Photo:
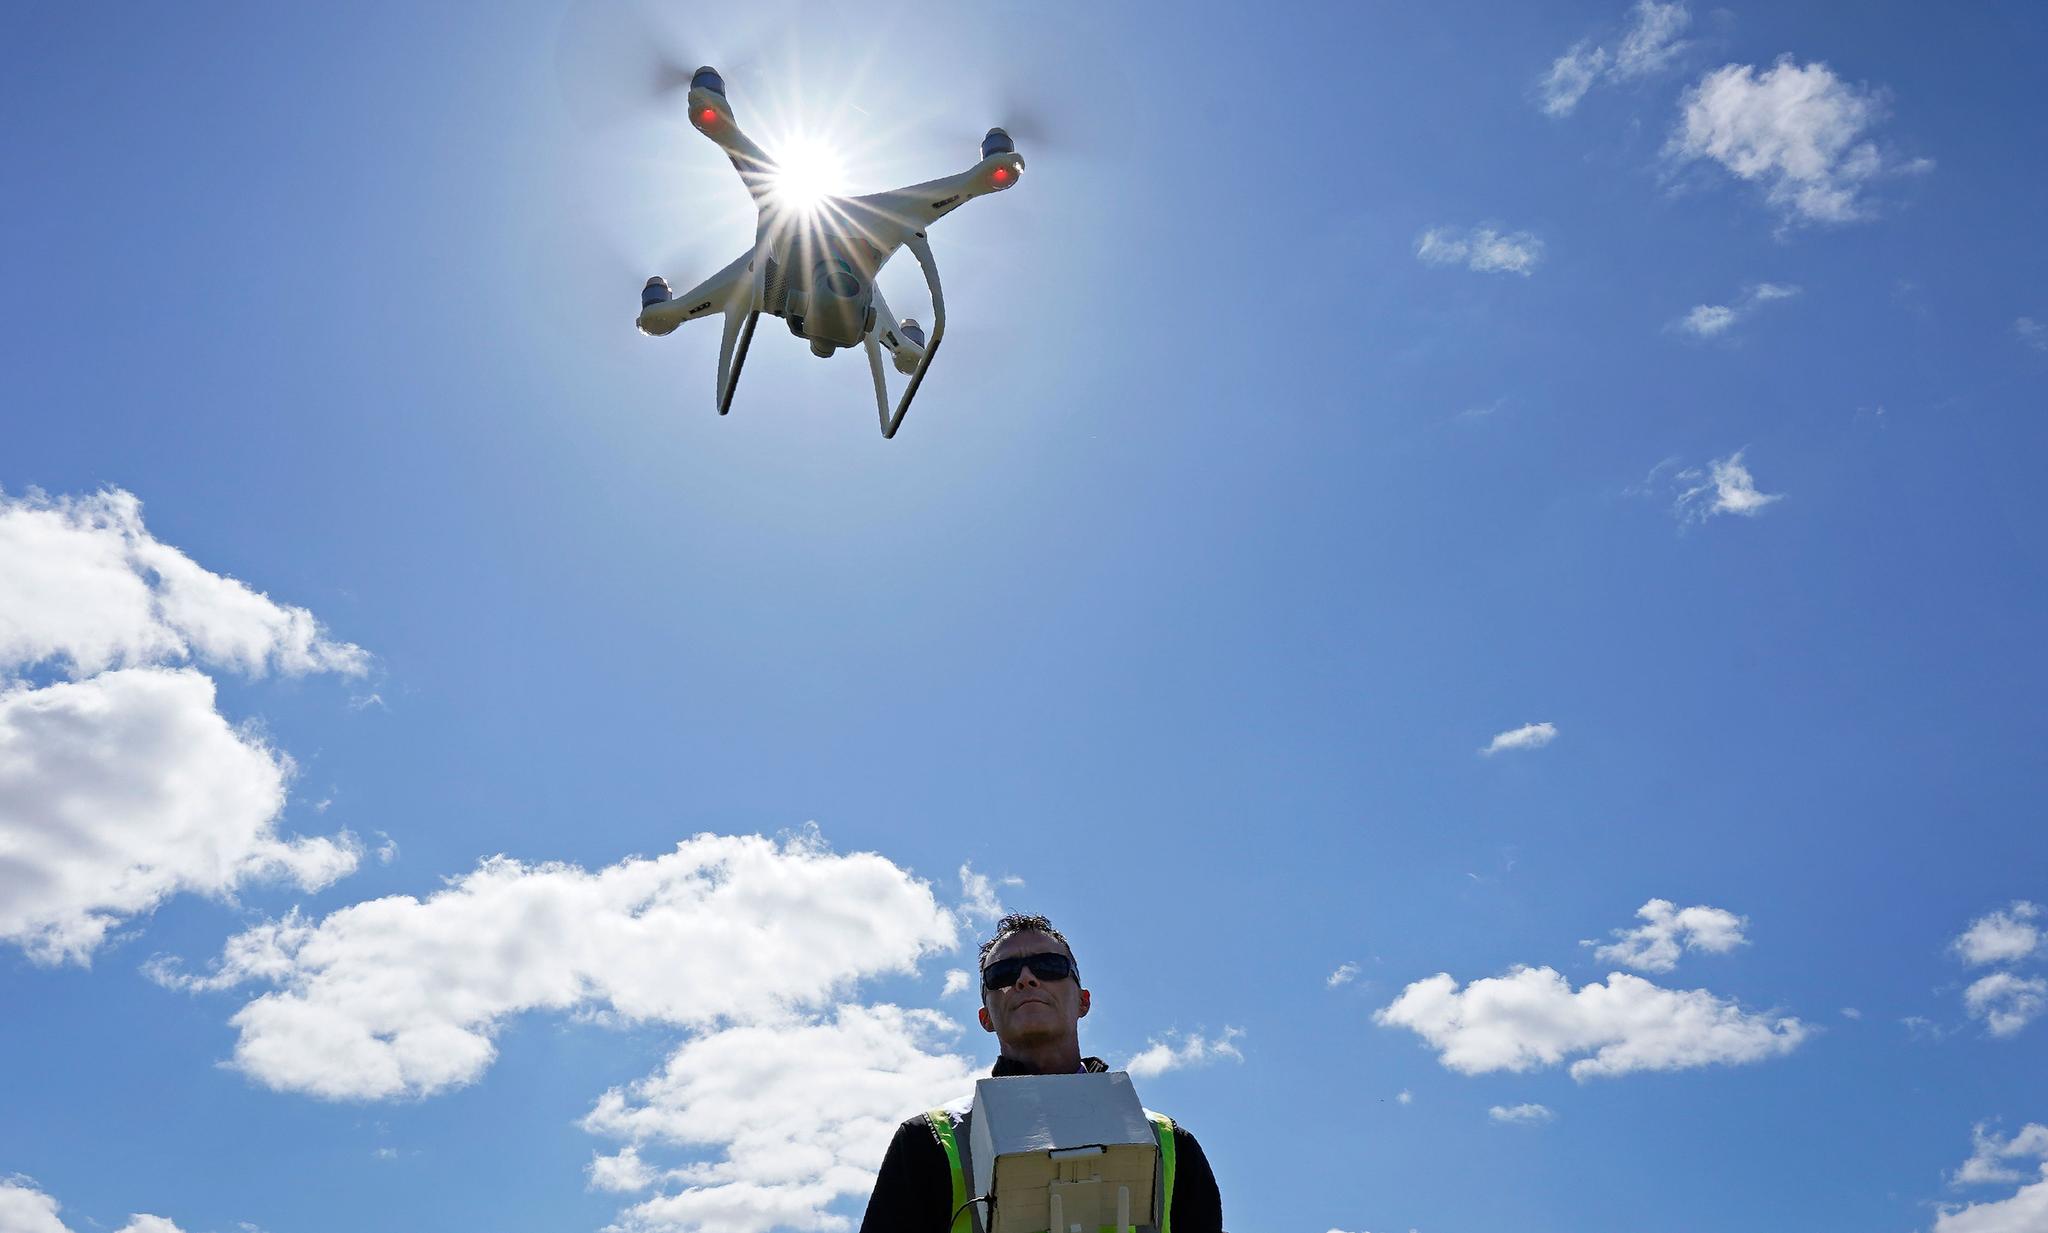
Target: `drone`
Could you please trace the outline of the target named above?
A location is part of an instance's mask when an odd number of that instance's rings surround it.
[[[727,415],[760,316],[765,313],[784,319],[792,334],[809,341],[812,354],[825,359],[840,349],[864,346],[872,375],[882,436],[893,439],[943,340],[946,318],[941,283],[926,229],[970,199],[1013,188],[1025,168],[1007,131],[992,127],[982,140],[980,161],[961,174],[860,197],[828,196],[806,212],[776,199],[777,164],[737,126],[721,74],[707,65],[692,76],[687,99],[690,123],[726,153],[757,206],[755,242],[728,265],[678,297],[659,274],[646,280],[637,326],[645,335],[666,336],[689,321],[721,313],[724,321],[717,375],[717,410]],[[909,248],[922,269],[932,302],[933,324],[928,340],[916,320],[895,318],[875,281],[880,270],[901,248]],[[882,365],[883,348],[909,382],[892,412]]]

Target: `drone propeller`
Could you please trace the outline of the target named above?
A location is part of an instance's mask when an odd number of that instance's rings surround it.
[[[716,64],[726,68],[742,68],[758,58],[757,49],[729,38],[680,37],[671,25],[636,0],[572,0],[563,17],[556,50],[556,66],[565,106],[579,126],[594,131],[638,119],[666,115],[677,116],[700,65]]]

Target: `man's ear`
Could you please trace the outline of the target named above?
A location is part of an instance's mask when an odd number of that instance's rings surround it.
[[[989,1012],[985,1006],[978,1011],[978,1020],[985,1032],[992,1032],[995,1030]]]
[[[1084,988],[1080,991],[1078,1012],[1077,1017],[1085,1017],[1089,1012],[1091,1001],[1090,992]]]

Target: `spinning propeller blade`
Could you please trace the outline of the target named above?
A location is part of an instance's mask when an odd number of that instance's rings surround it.
[[[579,126],[592,131],[640,119],[680,115],[682,103],[700,66],[710,64],[728,70],[745,67],[757,58],[758,49],[731,38],[681,35],[671,20],[636,0],[572,0],[563,17],[556,49],[556,67],[565,107]]]

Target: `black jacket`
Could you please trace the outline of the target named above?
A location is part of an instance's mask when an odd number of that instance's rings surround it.
[[[947,1233],[950,1224],[952,1184],[948,1161],[922,1113],[903,1122],[896,1131],[881,1166],[861,1226],[861,1233]],[[1173,1233],[1222,1233],[1220,1195],[1212,1170],[1194,1135],[1175,1123],[1176,1168],[1171,1211]],[[999,1058],[991,1072],[993,1077],[1038,1073],[1005,1057]],[[1098,1058],[1086,1058],[1083,1066],[1091,1072],[1108,1069]]]

